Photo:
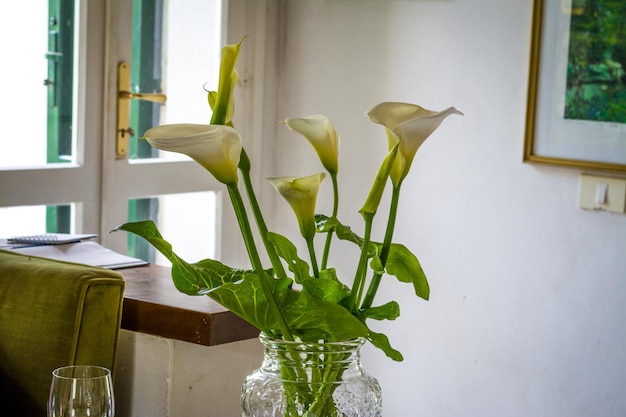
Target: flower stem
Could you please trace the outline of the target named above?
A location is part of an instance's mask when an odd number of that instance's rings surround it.
[[[368,248],[370,243],[372,226],[374,215],[373,213],[362,213],[365,221],[365,229],[361,252],[361,253],[349,299],[348,304],[350,311],[355,312],[357,307],[360,302],[365,284],[366,267],[368,256]]]
[[[237,217],[251,263],[259,278],[264,296],[267,300],[270,309],[274,315],[284,338],[287,340],[293,340],[290,330],[279,308],[268,281],[267,276],[263,268],[253,237],[250,225],[241,194],[236,184],[228,184],[227,186],[233,207]]]
[[[319,278],[319,271],[315,252],[314,243],[312,238],[307,238],[306,241],[307,246],[311,262],[311,266],[313,270],[313,274],[315,278]]]
[[[249,162],[242,164],[241,162],[239,166],[242,175],[245,188],[255,221],[259,230],[260,235],[275,273],[278,278],[285,278],[287,276],[282,263],[276,252],[275,248],[268,240],[268,230],[258,203],[251,180],[250,173],[250,166],[248,156],[244,149],[242,149],[241,158]]]
[[[382,248],[381,247],[380,259],[383,272],[385,267],[391,246],[397,213],[400,193],[401,182],[393,188],[388,222]],[[360,308],[367,308],[371,307],[382,277],[382,273],[376,271],[373,276],[362,304]]]
[[[333,193],[334,199],[332,215],[333,219],[337,217],[338,210],[339,196],[337,174],[334,172],[329,172],[330,174],[333,186]],[[321,268],[324,271],[327,267],[328,258],[330,250],[330,247],[333,235],[333,231],[334,230],[330,229],[327,234],[323,253],[322,257]]]

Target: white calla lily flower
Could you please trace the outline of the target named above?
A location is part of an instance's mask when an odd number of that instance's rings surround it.
[[[302,236],[306,239],[312,238],[315,234],[315,212],[317,196],[320,184],[325,177],[325,173],[320,173],[301,178],[289,177],[268,178],[268,180],[281,195],[285,198],[292,208],[297,218]]]
[[[391,175],[392,181],[396,186],[405,178],[408,173],[417,150],[424,142],[439,126],[446,117],[452,114],[464,115],[452,106],[440,112],[425,109],[418,105],[399,102],[383,102],[371,109],[367,114],[371,121],[383,125],[387,130],[390,149],[399,140],[398,154]]]
[[[242,149],[242,141],[238,132],[233,127],[222,125],[175,124],[154,127],[145,132],[144,137],[152,146],[161,150],[185,154],[197,162],[206,169],[219,181],[227,185],[237,184],[238,180],[237,169]]]
[[[291,130],[304,136],[314,148],[323,166],[331,173],[338,173],[338,167],[339,138],[334,128],[326,116],[318,114],[299,118],[294,118],[286,119],[283,123]]]

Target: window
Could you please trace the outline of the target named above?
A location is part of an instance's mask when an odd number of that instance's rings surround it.
[[[74,0],[49,0],[48,8],[34,7],[27,3],[19,2],[11,6],[11,17],[2,27],[2,46],[7,55],[13,57],[11,62],[5,61],[0,87],[11,100],[11,107],[3,111],[5,134],[3,141],[3,151],[0,155],[0,230],[4,237],[14,234],[54,231],[67,232],[74,231],[84,209],[98,212],[94,191],[96,164],[91,163],[89,150],[82,145],[93,140],[79,133],[82,128],[76,121],[85,115],[80,106],[77,51],[80,43],[77,23],[80,19],[80,7],[75,7]],[[83,86],[94,80],[91,76],[82,80]]]
[[[9,114],[11,131],[3,141],[10,151],[0,153],[0,237],[46,231],[98,232],[104,246],[155,261],[155,254],[125,233],[108,233],[116,226],[126,221],[153,218],[181,256],[192,261],[211,255],[219,258],[226,252],[230,257],[241,251],[239,243],[229,244],[230,237],[219,234],[224,223],[235,222],[222,207],[224,189],[196,164],[178,155],[165,155],[137,140],[147,128],[159,123],[191,122],[208,123],[210,114],[203,87],[214,88],[217,81],[220,48],[223,43],[223,6],[221,0],[188,0],[181,2],[162,0],[113,1],[108,23],[101,17],[106,15],[105,0],[50,0],[48,11],[17,2],[12,8],[13,18],[4,25],[3,47],[20,65],[4,65],[11,73],[4,77],[1,85],[14,100]],[[129,129],[136,133],[130,139],[128,156],[116,157],[117,66],[121,62],[127,62],[131,69],[131,92],[162,93],[167,95],[166,105],[132,100]],[[236,22],[245,22],[245,14],[229,17]],[[22,40],[18,43],[9,41],[17,37]]]

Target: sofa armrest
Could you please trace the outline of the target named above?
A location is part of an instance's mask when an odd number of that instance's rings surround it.
[[[4,410],[19,406],[19,415],[45,415],[52,370],[61,366],[76,364],[87,364],[103,366],[111,370],[115,370],[115,365],[125,283],[123,277],[115,271],[78,264],[50,260],[0,250],[0,399]]]

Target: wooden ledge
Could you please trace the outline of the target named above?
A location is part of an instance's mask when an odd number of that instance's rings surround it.
[[[126,279],[126,283],[121,328],[128,330],[209,346],[258,337],[259,330],[206,296],[191,296],[180,293],[173,284],[169,268],[155,265],[149,265],[118,270]]]

